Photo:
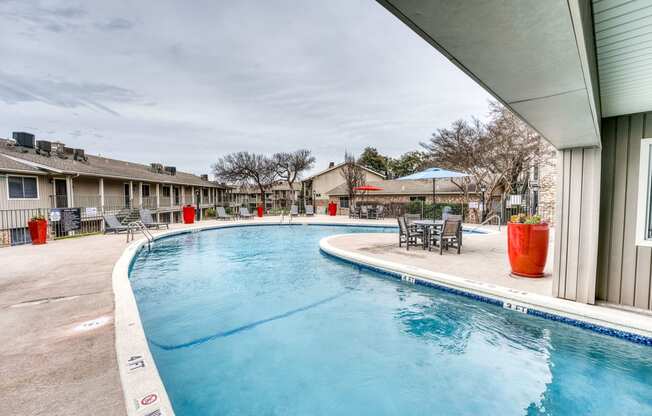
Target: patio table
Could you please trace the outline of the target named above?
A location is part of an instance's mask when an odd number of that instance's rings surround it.
[[[443,220],[415,220],[410,223],[424,228],[424,243],[423,248],[425,249],[429,247],[431,243],[431,233],[443,227]]]

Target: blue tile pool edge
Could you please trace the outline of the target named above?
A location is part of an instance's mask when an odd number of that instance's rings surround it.
[[[506,302],[502,299],[478,294],[431,281],[420,277],[389,270],[339,256],[320,248],[321,253],[336,260],[359,268],[368,270],[399,280],[434,289],[501,307],[505,307]],[[605,335],[621,339],[638,344],[648,346],[652,346],[652,338],[642,335],[608,327],[581,320],[547,312],[534,308],[528,306],[525,313],[532,316],[558,322]]]

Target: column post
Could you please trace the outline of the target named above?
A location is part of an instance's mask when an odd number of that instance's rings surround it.
[[[103,178],[99,178],[99,184],[100,204],[100,208],[103,213],[104,211],[105,200],[104,187],[104,180]]]
[[[557,195],[555,221],[555,230],[553,260],[553,295],[562,298],[584,303],[595,304],[600,204],[601,164],[601,148],[573,148],[558,151]]]

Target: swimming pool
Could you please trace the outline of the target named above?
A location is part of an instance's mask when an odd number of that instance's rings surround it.
[[[141,251],[133,265],[130,278],[150,347],[177,415],[352,415],[491,414],[514,415],[576,414],[652,414],[652,348],[547,320],[532,317],[445,292],[406,284],[320,254],[318,240],[332,234],[383,231],[372,227],[298,226],[256,226],[220,229],[176,236],[159,241],[151,251]]]

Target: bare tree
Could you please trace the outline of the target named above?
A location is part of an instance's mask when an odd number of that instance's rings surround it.
[[[219,159],[213,166],[213,171],[217,179],[225,182],[239,185],[244,187],[249,186],[256,186],[259,190],[263,207],[265,203],[265,191],[272,185],[275,180],[277,175],[275,163],[272,159],[264,155],[245,152],[235,152],[227,155]]]
[[[340,173],[345,182],[349,199],[352,205],[355,200],[358,191],[354,188],[364,185],[366,178],[364,170],[356,161],[355,156],[351,153],[345,152],[344,164]]]
[[[312,168],[315,162],[315,157],[311,155],[311,151],[305,149],[301,149],[293,152],[283,152],[274,154],[272,158],[276,168],[277,176],[286,182],[289,186],[292,197],[292,201],[295,202],[295,195],[293,185],[296,179],[300,177],[302,173]]]
[[[528,182],[522,178],[527,175],[531,167],[544,163],[552,157],[552,148],[534,131],[510,111],[498,103],[492,102],[490,106],[490,118],[486,124],[475,118],[470,121],[460,120],[454,122],[450,128],[438,129],[427,142],[420,145],[427,151],[428,163],[445,168],[463,171],[471,175],[467,180],[452,180],[464,193],[468,204],[468,194],[471,183],[475,183],[477,187],[485,187],[490,198],[500,187],[504,192],[523,191],[515,188],[518,183]]]

